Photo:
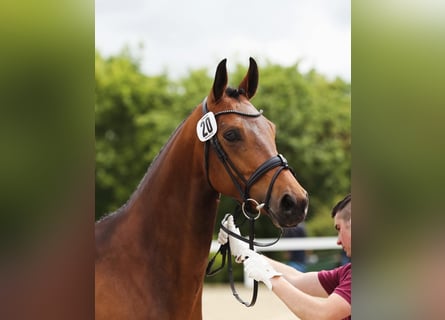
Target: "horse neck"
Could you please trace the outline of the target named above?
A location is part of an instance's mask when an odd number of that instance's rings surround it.
[[[126,211],[129,218],[138,226],[141,237],[149,236],[153,241],[163,245],[166,250],[176,250],[179,256],[182,252],[188,254],[187,247],[194,251],[195,258],[201,257],[206,262],[212,236],[219,196],[208,184],[203,164],[204,158],[203,144],[196,138],[195,127],[200,115],[196,110],[174,133],[151,166],[130,200]]]

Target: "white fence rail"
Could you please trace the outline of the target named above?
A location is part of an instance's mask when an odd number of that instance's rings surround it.
[[[267,247],[257,247],[256,250],[260,252],[273,251],[305,250],[314,250],[337,249],[341,249],[341,246],[337,245],[337,237],[307,237],[303,238],[282,238],[275,244],[271,246]],[[219,249],[219,245],[216,240],[212,241],[210,252],[215,252]],[[262,243],[270,243],[277,239],[260,238],[256,238],[255,241]]]
[[[256,251],[260,252],[273,251],[281,251],[304,250],[319,250],[338,249],[342,249],[337,243],[337,237],[306,237],[304,238],[282,238],[275,244],[271,246],[265,247],[257,247]],[[253,285],[253,280],[248,278],[244,273],[244,285],[250,289]],[[220,246],[216,240],[212,241],[210,252],[216,252]],[[261,243],[270,243],[277,239],[262,238],[258,238],[254,241]]]

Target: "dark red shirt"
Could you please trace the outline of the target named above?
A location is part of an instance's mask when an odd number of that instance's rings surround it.
[[[321,284],[328,294],[336,293],[342,297],[351,305],[351,285],[352,277],[351,262],[332,270],[325,270],[318,272],[318,278]],[[351,316],[350,316],[344,319],[351,319]]]

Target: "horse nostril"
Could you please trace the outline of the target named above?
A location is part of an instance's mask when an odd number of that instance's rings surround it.
[[[280,206],[284,213],[288,215],[299,214],[306,214],[308,205],[308,198],[302,199],[298,201],[297,200],[296,198],[290,195],[284,195],[282,199],[281,200]]]
[[[288,195],[284,195],[281,201],[281,207],[284,212],[288,214],[292,214],[292,213],[295,209],[297,207],[297,203],[295,199],[292,197]]]

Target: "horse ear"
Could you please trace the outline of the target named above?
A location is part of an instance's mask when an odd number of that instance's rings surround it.
[[[228,78],[227,74],[226,63],[227,59],[224,59],[218,64],[212,89],[210,97],[210,100],[212,100],[215,102],[219,100],[222,96],[227,86]]]
[[[255,61],[251,56],[249,59],[249,67],[248,71],[246,75],[239,85],[239,89],[243,89],[246,93],[248,99],[251,99],[255,94],[257,89],[259,76],[258,69],[257,65]]]

